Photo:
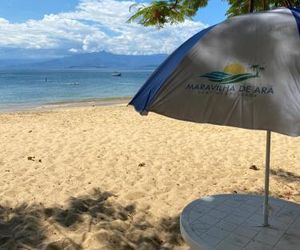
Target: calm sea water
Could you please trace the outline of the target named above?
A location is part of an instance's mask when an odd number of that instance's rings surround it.
[[[103,72],[96,70],[71,70],[49,71],[15,70],[13,71],[0,71],[0,110],[17,110],[23,108],[27,108],[59,102],[78,101],[97,98],[124,97],[133,96],[143,84],[153,71],[123,71],[121,77],[112,76],[112,72]]]

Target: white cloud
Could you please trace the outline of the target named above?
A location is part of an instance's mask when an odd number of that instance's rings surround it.
[[[203,23],[188,20],[181,24],[173,26],[168,25],[162,29],[144,27],[135,23],[130,24],[126,23],[131,14],[129,11],[130,6],[136,2],[130,1],[102,0],[82,0],[73,12],[45,15],[43,19],[39,20],[29,20],[23,23],[10,23],[6,19],[0,18],[0,48],[2,47],[37,49],[62,49],[73,53],[84,52],[95,52],[103,50],[114,53],[121,54],[139,54],[170,53],[183,42],[191,36],[205,27]]]
[[[74,53],[78,53],[78,50],[74,48],[72,48],[68,50],[69,52]]]

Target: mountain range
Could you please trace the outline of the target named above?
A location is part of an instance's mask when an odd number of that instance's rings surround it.
[[[127,69],[149,69],[151,70],[155,68],[166,59],[168,55],[164,54],[144,55],[117,55],[103,51],[93,53],[79,54],[53,59],[40,60],[12,59],[0,60],[0,68],[10,68],[17,69],[15,68],[30,69],[64,69],[87,68],[110,69],[118,70]]]

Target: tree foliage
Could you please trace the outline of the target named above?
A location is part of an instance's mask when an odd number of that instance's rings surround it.
[[[281,7],[295,7],[300,6],[300,0],[251,0],[253,1],[247,0],[227,0],[230,6],[226,14],[229,17],[249,13],[249,12],[257,12],[271,9]],[[253,3],[253,7],[252,11],[251,10],[251,2]]]
[[[153,26],[155,25],[161,27],[167,23],[172,24],[182,22],[186,19],[188,19],[194,16],[199,8],[207,6],[208,0],[177,0],[159,1],[155,0],[148,6],[141,5],[139,4],[135,4],[131,6],[130,10],[135,10],[135,13],[129,18],[128,22],[136,21],[141,24],[145,26]]]
[[[150,5],[144,6],[146,5],[135,4],[131,6],[130,10],[133,11],[133,15],[129,18],[128,22],[132,22],[135,21],[145,26],[153,26],[162,27],[168,23],[173,24],[182,22],[186,19],[190,19],[197,13],[198,9],[204,7],[208,4],[208,0],[164,0],[166,1],[158,0],[153,0]],[[300,6],[300,0],[222,0],[228,2],[230,6],[226,14],[229,18],[230,17],[243,14],[251,12],[256,12],[284,6],[287,7],[295,7]]]

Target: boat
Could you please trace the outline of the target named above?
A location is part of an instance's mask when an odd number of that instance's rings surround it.
[[[114,72],[113,71],[112,76],[121,76],[122,75],[121,72]]]

